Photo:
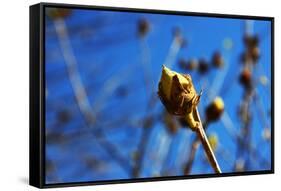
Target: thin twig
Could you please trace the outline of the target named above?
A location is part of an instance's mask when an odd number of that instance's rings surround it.
[[[213,151],[211,147],[202,124],[199,113],[197,107],[196,108],[196,113],[195,111],[196,116],[195,116],[198,120],[199,124],[198,128],[196,130],[197,135],[199,138],[205,151],[205,152],[210,163],[216,173],[221,173],[221,170],[215,156]]]
[[[92,128],[94,121],[93,109],[90,105],[87,94],[79,74],[76,58],[75,58],[68,36],[67,28],[63,19],[58,19],[54,21],[55,29],[57,33],[62,52],[64,57],[66,66],[67,66],[68,76],[78,105],[80,110],[84,117],[87,127]],[[106,139],[101,140],[96,142],[101,145],[110,156],[115,159],[126,172],[130,166],[127,162],[126,158],[120,155],[115,145],[110,142]],[[105,137],[104,132],[101,130],[95,132],[95,136]]]

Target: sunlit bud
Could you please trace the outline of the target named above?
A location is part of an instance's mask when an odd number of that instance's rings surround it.
[[[169,112],[176,115],[185,115],[185,114],[190,112],[190,106],[191,102],[195,99],[197,95],[192,83],[191,77],[188,75],[186,75],[175,72],[164,66],[163,65],[161,79],[159,83],[159,90],[158,92],[161,99],[163,103],[166,107]]]
[[[222,98],[220,97],[216,97],[209,105],[208,107],[207,105],[206,112],[206,119],[208,122],[215,121],[219,120],[222,114],[223,114],[224,108],[224,102]]]
[[[181,116],[186,118],[187,122],[192,129],[197,125],[194,120],[192,113],[199,102],[200,96],[196,92],[192,82],[191,76],[182,74],[172,71],[163,65],[162,71],[162,75],[159,84],[158,94],[163,104],[169,113],[175,115]]]

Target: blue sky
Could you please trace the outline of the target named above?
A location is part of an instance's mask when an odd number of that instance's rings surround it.
[[[205,58],[209,62],[215,50],[221,52],[226,64],[223,69],[212,68],[206,75],[202,76],[195,71],[189,72],[198,92],[203,88],[203,93],[199,106],[201,116],[204,120],[204,109],[210,102],[208,97],[211,89],[218,88],[214,96],[221,96],[225,104],[225,111],[231,122],[234,133],[239,133],[242,127],[241,121],[237,114],[238,107],[243,95],[243,89],[237,80],[242,68],[239,58],[244,49],[243,38],[245,30],[245,20],[237,19],[137,13],[117,12],[74,9],[69,16],[63,19],[68,35],[68,39],[81,81],[86,91],[89,104],[97,120],[89,130],[77,102],[68,73],[66,61],[62,51],[61,40],[55,29],[60,23],[46,16],[45,58],[47,95],[46,100],[46,135],[53,135],[46,138],[46,159],[49,166],[46,176],[46,183],[77,182],[131,178],[131,168],[125,168],[109,154],[103,146],[104,139],[114,145],[122,157],[126,159],[129,167],[134,164],[134,155],[138,152],[140,139],[143,131],[142,120],[149,115],[157,116],[163,113],[164,108],[159,99],[152,109],[147,107],[151,94],[156,95],[158,80],[161,73],[161,68],[167,59],[174,37],[172,31],[176,28],[180,29],[183,37],[187,40],[187,46],[178,51],[171,63],[172,69],[186,74],[178,65],[179,59]],[[267,87],[257,83],[256,87],[259,97],[259,102],[252,102],[250,109],[253,116],[251,126],[252,137],[251,144],[259,154],[249,154],[237,155],[237,143],[229,133],[222,120],[211,124],[208,128],[207,134],[216,133],[219,139],[219,146],[216,156],[223,172],[232,172],[235,162],[239,159],[248,161],[246,170],[250,171],[270,169],[270,142],[263,141],[262,134],[265,125],[270,128],[271,124],[269,113],[271,100],[270,89],[271,68],[270,64],[271,54],[271,25],[270,21],[252,20],[252,33],[258,35],[260,39],[259,45],[261,56],[254,70],[254,77],[257,82],[261,76],[265,76],[270,81]],[[174,134],[170,134],[166,129],[162,121],[157,118],[147,137],[147,145],[140,177],[171,176],[183,174],[182,167],[187,160],[191,142],[195,136],[193,132],[185,128],[181,128]],[[201,146],[196,155],[191,174],[213,173],[207,161]],[[150,29],[144,39],[140,39],[137,34],[137,24],[140,19],[146,19],[150,25]],[[227,50],[224,46],[225,41],[232,41],[232,48]],[[61,122],[61,113],[69,115],[69,119]],[[144,76],[150,74],[149,84],[146,88]],[[101,129],[105,134],[101,137],[94,129]],[[261,163],[264,158],[268,164]],[[221,84],[215,80],[220,79]]]

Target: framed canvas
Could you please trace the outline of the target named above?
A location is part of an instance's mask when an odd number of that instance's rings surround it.
[[[30,184],[40,188],[83,185],[132,182],[250,175],[274,173],[274,18],[270,17],[187,12],[160,10],[40,3],[30,7]]]

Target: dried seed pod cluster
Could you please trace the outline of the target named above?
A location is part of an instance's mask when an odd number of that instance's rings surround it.
[[[255,64],[256,64],[260,57],[259,43],[259,39],[257,35],[248,35],[248,34],[244,36],[244,39],[245,51],[242,53],[241,60],[244,65],[244,67],[240,74],[239,79],[240,84],[248,91],[252,91],[251,90],[253,87],[253,80],[252,69]]]
[[[179,61],[179,65],[182,70],[187,71],[193,71],[197,69],[198,67],[198,61],[195,59],[185,60],[187,59],[180,59]]]
[[[217,69],[223,68],[224,64],[224,59],[222,55],[219,51],[216,51],[212,56],[211,60],[209,61],[203,57],[198,60],[194,58],[189,59],[189,60],[182,58],[179,60],[178,64],[181,69],[188,72],[195,71],[199,72],[199,74],[204,75],[205,75],[213,68],[219,68]]]
[[[245,35],[244,39],[244,43],[246,48],[244,53],[243,53],[241,58],[242,63],[247,63],[256,64],[258,60],[260,57],[260,50],[258,46],[259,46],[259,39],[257,35]]]

